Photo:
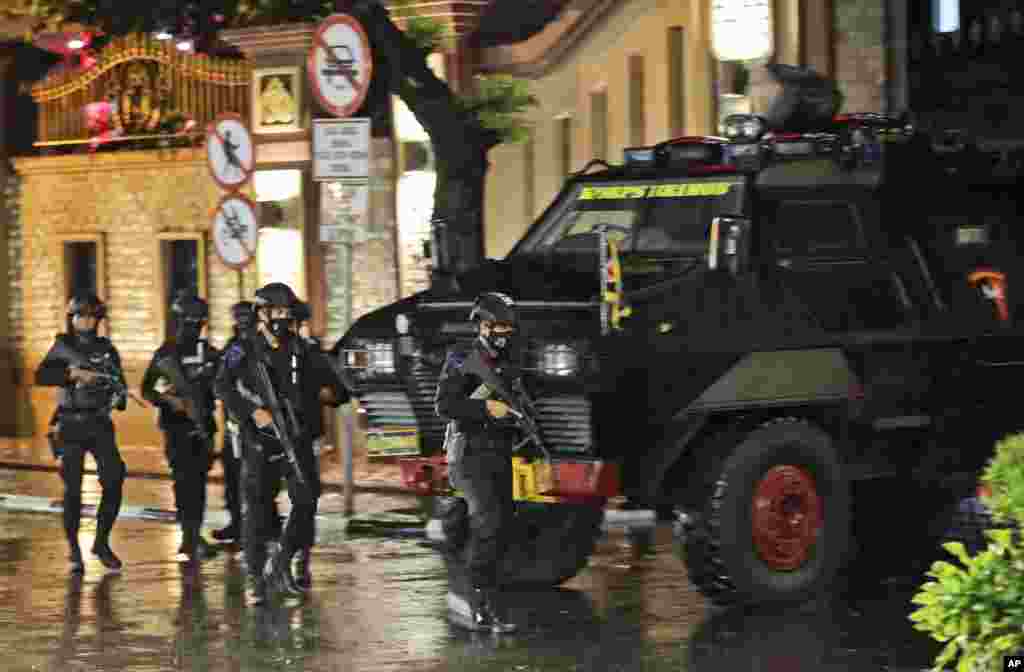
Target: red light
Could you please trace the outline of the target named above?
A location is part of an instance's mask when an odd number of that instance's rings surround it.
[[[727,144],[728,141],[720,138],[709,136],[683,136],[683,137],[672,139],[662,144],[666,146],[693,144],[720,145]]]

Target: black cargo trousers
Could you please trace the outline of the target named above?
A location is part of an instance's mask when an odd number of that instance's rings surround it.
[[[229,515],[229,526],[234,526],[238,528],[237,534],[241,534],[242,517],[241,486],[241,457],[235,457],[235,441],[242,442],[241,430],[238,430],[237,438],[232,430],[228,429],[225,421],[222,441],[221,460],[224,472],[224,493],[225,501]],[[227,421],[227,413],[224,417]]]
[[[176,509],[176,518],[184,534],[184,541],[186,546],[197,541],[196,536],[201,528],[204,519],[206,506],[208,473],[211,466],[211,454],[209,444],[199,435],[193,432],[192,424],[173,424],[164,429],[165,439],[165,454],[172,473],[174,494]]]
[[[118,516],[122,500],[123,483],[126,475],[126,466],[122,459],[116,443],[114,426],[110,418],[105,413],[85,412],[64,412],[61,417],[61,440],[64,452],[61,467],[64,482],[63,515],[65,531],[72,546],[77,546],[81,515],[83,473],[85,453],[91,452],[96,462],[102,493],[97,513],[96,545],[107,544],[113,526]]]
[[[315,539],[315,519],[320,491],[320,481],[310,436],[296,442],[297,457],[305,484],[301,484],[277,440],[258,432],[249,432],[246,438],[243,459],[243,475],[245,504],[244,529],[246,560],[250,575],[259,577],[267,560],[266,543],[272,541],[277,515],[274,501],[278,491],[280,479],[285,477],[291,510],[279,539],[283,553],[287,558],[300,549],[312,546]]]
[[[468,437],[465,452],[457,461],[449,465],[449,477],[453,486],[461,490],[467,503],[470,529],[466,559],[467,570],[473,587],[487,591],[499,590],[501,586],[501,563],[507,547],[514,517],[514,505],[512,489],[511,441],[486,434]]]

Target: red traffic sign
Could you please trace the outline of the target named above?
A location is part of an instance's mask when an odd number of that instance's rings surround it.
[[[255,204],[247,195],[237,193],[229,193],[222,198],[215,212],[212,226],[215,250],[223,263],[232,269],[242,269],[255,259],[258,242],[258,223]]]
[[[211,175],[220,187],[230,191],[237,190],[251,178],[255,165],[254,146],[251,136],[243,118],[236,113],[222,113],[207,127],[206,148],[208,165]]]
[[[313,93],[324,109],[337,117],[346,118],[353,115],[364,102],[372,80],[373,66],[369,40],[362,26],[354,17],[344,14],[335,14],[324,20],[313,35],[313,43],[307,58],[307,72]]]

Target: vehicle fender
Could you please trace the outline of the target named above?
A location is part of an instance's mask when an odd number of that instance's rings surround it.
[[[732,410],[741,410],[779,406],[792,406],[846,402],[860,383],[841,348],[817,348],[801,350],[758,351],[745,355],[686,407],[678,411],[672,421],[679,421],[693,414],[701,414]]]
[[[655,497],[658,493],[666,473],[680,458],[694,439],[705,429],[710,418],[710,414],[694,413],[672,422],[665,430],[663,439],[655,443],[651,450],[642,454],[635,454],[623,464],[623,490],[625,495],[632,499],[644,500]]]

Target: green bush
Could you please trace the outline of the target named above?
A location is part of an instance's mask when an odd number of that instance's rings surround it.
[[[983,482],[991,489],[991,496],[985,501],[991,509],[996,520],[1006,523],[1012,522],[1019,524],[1024,520],[1024,434],[1014,434],[997,443],[995,455],[989,464],[983,477]]]
[[[959,564],[942,561],[935,562],[927,575],[935,580],[927,581],[911,601],[921,608],[909,615],[916,629],[929,633],[931,637],[946,645],[936,659],[933,670],[942,670],[955,661],[957,672],[987,672],[1003,669],[1002,656],[1024,651],[1024,548],[1018,534],[1010,529],[994,529],[984,532],[990,543],[985,550],[972,557],[960,542],[947,543],[942,546],[958,560]],[[1024,434],[1016,434],[997,443],[995,455],[985,470],[982,481],[992,492],[984,498],[997,521],[1019,526],[1024,517]]]

